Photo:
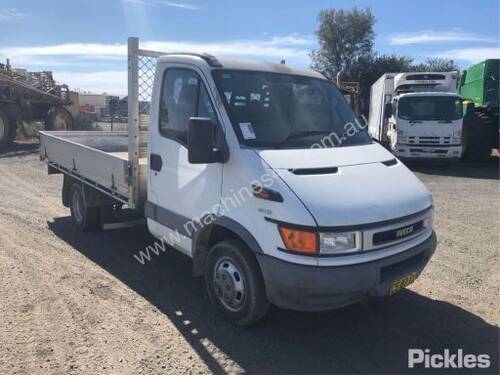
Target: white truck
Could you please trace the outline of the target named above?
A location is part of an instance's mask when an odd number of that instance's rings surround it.
[[[95,229],[107,214],[130,209],[146,218],[149,231],[160,241],[167,240],[173,247],[192,258],[194,276],[204,276],[207,292],[213,305],[225,316],[238,324],[251,324],[264,316],[270,303],[286,308],[307,311],[329,309],[395,293],[415,281],[436,249],[436,237],[432,227],[432,199],[423,184],[387,150],[371,140],[364,128],[348,136],[337,138],[321,147],[313,147],[326,134],[345,134],[345,124],[355,122],[354,114],[335,85],[317,72],[276,64],[189,53],[166,54],[138,49],[138,39],[129,39],[129,132],[79,132],[49,131],[40,133],[40,155],[48,164],[49,173],[64,173],[62,201],[70,209],[73,222],[82,230]],[[144,83],[149,75],[141,69],[155,65],[154,84]],[[149,123],[139,108],[147,108],[145,100],[150,99]]]
[[[456,93],[458,72],[422,72],[400,73],[387,73],[383,75],[372,85],[371,90],[369,121],[369,132],[372,137],[390,150],[399,158],[408,159],[437,158],[455,160],[461,158],[463,150],[462,134],[463,120],[462,97]]]

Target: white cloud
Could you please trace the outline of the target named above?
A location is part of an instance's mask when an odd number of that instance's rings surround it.
[[[49,67],[54,70],[54,76],[57,81],[67,83],[71,88],[98,92],[125,93],[127,84],[125,71],[120,70],[126,63],[127,47],[126,43],[116,44],[84,43],[64,43],[54,45],[19,47],[0,47],[0,59],[10,57],[14,66],[22,66],[32,69],[38,70]],[[150,41],[140,42],[141,49],[169,52],[205,52],[220,56],[224,55],[244,57],[252,57],[264,60],[277,62],[284,58],[290,63],[305,66],[309,65],[309,51],[316,46],[314,37],[307,35],[290,34],[286,35],[270,36],[265,38],[248,40],[234,40],[204,43],[193,41]]]
[[[464,42],[477,42],[498,43],[498,40],[484,37],[476,34],[458,31],[457,30],[447,31],[442,31],[424,30],[413,33],[403,33],[394,35],[390,37],[390,44],[395,45],[409,45],[416,44],[439,43]]]
[[[278,60],[282,58],[308,59],[309,48],[304,48],[306,45],[306,40],[300,37],[291,35],[283,37],[274,37],[270,39],[260,40],[240,40],[202,43],[196,42],[179,42],[175,41],[159,42],[146,42],[142,44],[142,48],[168,52],[182,51],[191,52],[207,52],[215,55],[234,56],[246,56],[270,58]]]
[[[0,55],[10,56],[14,58],[20,56],[36,57],[39,56],[99,56],[103,57],[123,56],[126,54],[127,48],[125,44],[108,44],[86,43],[66,43],[54,45],[33,47],[10,47],[0,48]]]
[[[500,47],[492,47],[490,48],[469,48],[453,49],[434,54],[435,57],[441,57],[450,59],[457,60],[465,61],[470,63],[474,63],[482,61],[486,59],[500,58]]]
[[[0,22],[5,21],[14,21],[20,18],[27,16],[28,15],[24,13],[15,8],[7,8],[0,10]]]
[[[54,72],[54,79],[59,82],[63,82],[69,85],[71,89],[75,90],[88,91],[99,93],[106,92],[112,94],[120,94],[124,95],[127,91],[127,73],[124,69],[123,71],[107,71],[87,72],[83,73],[79,72]]]
[[[195,5],[182,2],[162,0],[148,0],[150,1],[142,0],[122,0],[124,4],[125,3],[145,6],[150,5],[160,5],[188,10],[199,10],[203,9],[202,7]]]
[[[169,1],[158,1],[157,3],[172,7],[175,7],[183,9],[192,10],[198,10],[203,9],[199,6],[183,3],[181,3]]]
[[[269,44],[280,45],[280,44],[297,45],[310,45],[316,43],[316,39],[311,35],[302,35],[295,33],[281,36],[273,36],[269,42]]]
[[[205,52],[217,55],[248,56],[267,58],[278,60],[282,58],[293,58],[299,61],[307,62],[310,49],[314,46],[315,42],[312,37],[295,34],[276,36],[266,39],[246,40],[237,40],[205,43],[189,41],[147,41],[140,44],[140,48],[166,52],[182,51],[187,52]],[[73,43],[64,43],[55,45],[27,47],[6,47],[0,48],[0,56],[11,57],[12,59],[21,58],[25,61],[41,57],[72,57],[76,58],[117,60],[126,56],[127,50],[126,44]]]

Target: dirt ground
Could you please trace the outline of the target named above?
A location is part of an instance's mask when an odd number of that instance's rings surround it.
[[[203,293],[201,280],[191,278],[190,259],[174,251],[167,252],[145,266],[141,265],[131,256],[153,241],[145,228],[79,234],[72,226],[68,211],[60,203],[61,175],[48,176],[33,144],[18,144],[0,156],[0,374],[83,374],[238,373],[415,373],[419,371],[407,368],[407,348],[428,348],[434,353],[461,348],[467,353],[490,355],[492,366],[486,373],[498,373],[499,321],[499,292],[500,196],[498,168],[490,165],[444,165],[436,167],[417,165],[411,167],[433,193],[435,206],[435,226],[439,240],[437,251],[423,275],[409,288],[387,299],[366,306],[356,305],[326,313],[301,313],[273,308],[262,323],[250,328],[236,327],[220,319],[209,306]]]

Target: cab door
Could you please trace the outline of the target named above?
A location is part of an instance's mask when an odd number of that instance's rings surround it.
[[[181,235],[180,250],[190,254],[190,239],[193,234],[193,226],[188,223],[192,220],[200,220],[208,213],[216,213],[221,193],[222,175],[222,163],[204,164],[191,164],[188,160],[187,140],[188,122],[191,117],[210,117],[217,126],[221,126],[214,110],[213,101],[209,94],[202,72],[195,67],[167,65],[162,73],[161,84],[159,90],[160,98],[155,119],[151,119],[150,127],[148,203],[146,210],[149,218],[156,222],[152,231],[154,235],[163,237],[175,231]]]

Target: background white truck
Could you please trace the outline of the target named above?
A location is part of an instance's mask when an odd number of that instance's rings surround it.
[[[462,133],[463,123],[463,109],[462,98],[456,92],[458,72],[411,72],[409,73],[387,73],[383,75],[372,85],[371,90],[369,118],[369,132],[371,136],[393,152],[398,157],[407,159],[428,158],[455,159],[461,158],[463,149]]]
[[[270,303],[295,310],[324,310],[395,293],[415,280],[430,259],[436,247],[436,237],[432,228],[432,199],[423,184],[385,149],[372,141],[363,127],[345,138],[346,126],[356,123],[355,116],[336,86],[319,73],[278,64],[236,59],[217,59],[211,55],[187,53],[167,54],[139,49],[138,40],[129,39],[128,78],[128,132],[40,132],[40,155],[48,164],[49,173],[64,173],[63,204],[70,208],[73,221],[81,230],[90,230],[128,208],[135,214],[146,218],[149,232],[193,259],[193,274],[204,277],[208,296],[220,313],[239,324],[249,324],[263,317]],[[312,146],[326,137],[330,140],[320,148]]]

